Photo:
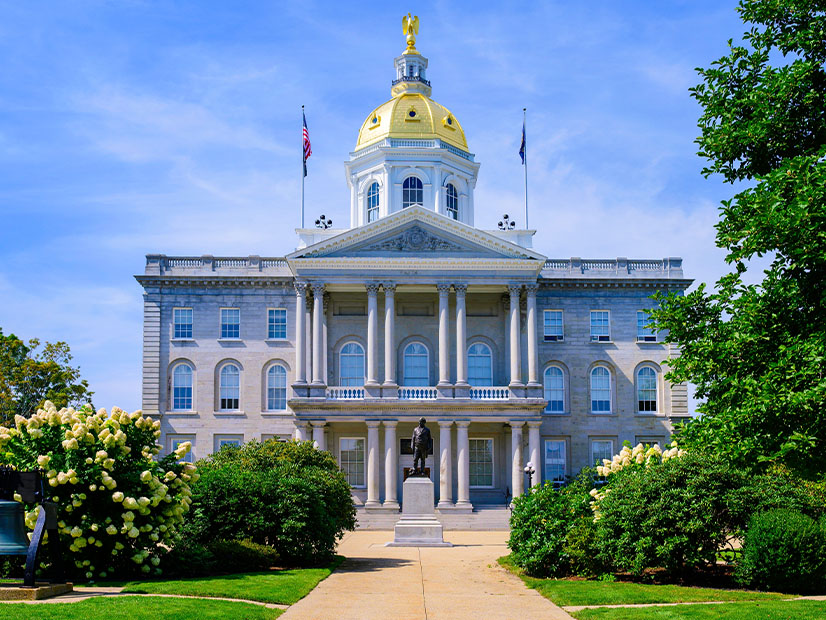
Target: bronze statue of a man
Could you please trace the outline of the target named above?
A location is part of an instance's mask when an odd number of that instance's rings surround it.
[[[426,420],[423,416],[419,421],[419,425],[414,429],[411,441],[411,446],[414,454],[413,465],[413,476],[424,476],[425,463],[427,455],[432,451],[433,440],[430,431],[425,425]]]

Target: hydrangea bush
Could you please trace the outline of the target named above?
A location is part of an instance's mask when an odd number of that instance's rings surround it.
[[[139,411],[129,413],[114,407],[109,415],[104,408],[95,413],[91,408],[57,410],[49,401],[29,419],[16,415],[14,428],[0,427],[0,462],[24,470],[42,469],[45,473],[47,497],[59,506],[59,529],[64,550],[70,553],[69,569],[73,565],[78,576],[106,578],[136,572],[160,574],[160,559],[175,537],[176,531],[191,503],[190,483],[198,479],[195,465],[177,462],[191,449],[189,444],[182,444],[177,451],[161,460],[156,459],[160,449],[156,441],[160,435],[160,423],[142,415]],[[40,506],[28,505],[25,524],[33,531]]]
[[[677,447],[677,441],[670,443],[669,449],[663,451],[658,444],[650,446],[640,443],[632,449],[629,442],[625,442],[621,451],[611,459],[603,459],[603,465],[598,465],[596,469],[599,476],[607,477],[612,474],[631,467],[644,467],[652,463],[664,462],[672,458],[683,456],[685,451]]]

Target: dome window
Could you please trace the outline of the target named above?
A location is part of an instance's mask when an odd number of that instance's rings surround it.
[[[449,116],[447,119],[448,126],[453,124],[453,121],[451,117]]]
[[[452,219],[458,220],[459,202],[458,192],[455,186],[451,183],[449,183],[446,188],[446,215]]]
[[[409,176],[403,181],[402,196],[402,208],[406,208],[415,205],[423,205],[423,185],[421,180],[413,176]]]
[[[378,122],[378,117],[374,116],[372,119],[372,123],[374,124]]]
[[[415,118],[416,116],[416,112],[415,110],[411,110],[408,112],[408,116],[411,118]]]
[[[373,182],[370,186],[367,193],[367,219],[368,223],[377,220],[379,216],[379,206],[380,202],[379,193],[379,183]]]

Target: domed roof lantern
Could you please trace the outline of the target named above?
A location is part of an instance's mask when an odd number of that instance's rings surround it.
[[[395,58],[396,78],[392,83],[391,94],[394,97],[407,93],[417,92],[429,97],[432,91],[430,83],[426,78],[426,71],[429,61],[418,52],[415,47],[415,35],[418,34],[419,20],[417,16],[412,16],[408,13],[403,19],[404,34],[406,35],[407,47],[401,56]]]

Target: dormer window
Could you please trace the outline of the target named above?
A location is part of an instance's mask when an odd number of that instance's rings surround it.
[[[455,186],[451,183],[449,183],[446,188],[446,215],[454,220],[458,220],[459,202],[458,192]]]
[[[379,215],[379,206],[380,202],[379,193],[379,186],[377,182],[373,182],[370,186],[367,193],[367,223],[372,222],[378,219]]]
[[[409,176],[403,181],[402,198],[402,208],[406,208],[415,205],[423,205],[423,184],[417,177]]]

